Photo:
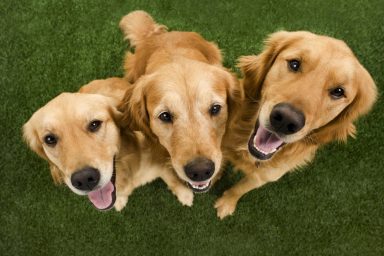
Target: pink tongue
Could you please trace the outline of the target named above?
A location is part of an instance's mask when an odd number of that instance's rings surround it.
[[[283,142],[282,140],[278,138],[275,134],[270,132],[260,125],[256,133],[254,140],[254,145],[259,149],[265,152],[266,153],[270,153],[275,149],[279,147]]]
[[[104,187],[98,190],[92,191],[88,193],[88,196],[90,200],[94,205],[96,208],[101,209],[105,209],[111,205],[113,200],[112,195],[113,190],[114,192],[114,186],[110,180]]]

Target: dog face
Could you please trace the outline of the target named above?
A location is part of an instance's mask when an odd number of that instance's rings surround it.
[[[237,81],[230,73],[221,68],[195,61],[187,60],[172,64],[165,65],[154,73],[141,77],[132,89],[127,91],[121,107],[124,111],[124,121],[133,124],[133,129],[140,129],[149,137],[156,139],[168,151],[173,166],[177,174],[182,180],[186,181],[195,192],[204,192],[209,189],[211,181],[218,172],[222,162],[221,141],[226,129],[227,119],[231,108],[240,101],[241,96],[238,90]]]
[[[258,56],[251,56],[240,58],[240,65],[245,73],[244,87],[249,97],[259,102],[259,106],[257,122],[248,144],[250,153],[259,160],[266,160],[272,157],[276,151],[286,144],[292,143],[305,139],[318,143],[324,143],[334,140],[344,140],[355,131],[353,121],[359,116],[367,112],[373,104],[376,98],[376,87],[370,75],[358,61],[345,43],[339,40],[306,32],[279,32],[271,35],[266,44],[266,49]]]
[[[62,93],[37,111],[23,127],[24,137],[32,150],[49,162],[53,179],[57,183],[64,182],[75,193],[81,195],[87,195],[97,209],[108,209],[113,206],[116,194],[115,181],[115,169],[114,158],[119,151],[120,141],[119,129],[115,124],[115,120],[119,115],[116,109],[117,102],[111,98],[96,94]]]

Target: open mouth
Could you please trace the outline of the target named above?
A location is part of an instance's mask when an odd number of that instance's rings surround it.
[[[250,153],[256,158],[260,160],[268,160],[285,144],[283,140],[279,138],[276,134],[268,130],[257,122],[254,133],[251,136],[248,142],[248,148]]]
[[[113,207],[116,200],[116,191],[115,182],[116,178],[115,157],[113,160],[113,171],[111,179],[105,186],[96,190],[91,191],[87,194],[89,199],[98,210],[108,210],[112,208]]]
[[[209,181],[199,182],[187,182],[188,187],[190,187],[194,193],[202,193],[206,192],[210,189],[211,183],[210,179]]]

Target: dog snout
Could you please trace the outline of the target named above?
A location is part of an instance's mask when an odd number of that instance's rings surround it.
[[[85,191],[90,191],[99,183],[100,177],[100,173],[97,169],[90,167],[86,167],[80,170],[79,170],[72,174],[71,178],[71,182],[74,187],[80,190]]]
[[[213,174],[215,169],[215,165],[213,161],[209,159],[201,157],[198,157],[186,164],[184,167],[185,174],[193,181],[204,181],[209,179]]]
[[[305,117],[303,113],[290,104],[286,103],[280,103],[275,105],[272,110],[270,116],[270,123],[272,127],[273,131],[279,134],[288,135],[295,133],[299,131],[304,127],[305,123]]]

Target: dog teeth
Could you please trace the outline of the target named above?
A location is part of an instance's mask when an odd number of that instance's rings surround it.
[[[255,145],[255,147],[257,150],[265,155],[266,155],[276,152],[277,148],[276,148],[269,152],[267,152],[259,148]]]
[[[257,150],[265,155],[269,154],[269,153],[264,151],[256,146],[255,147]]]
[[[210,183],[210,182],[205,183],[207,184],[201,185],[195,185],[191,183],[189,183],[192,187],[192,188],[200,190],[202,190],[208,187]]]

